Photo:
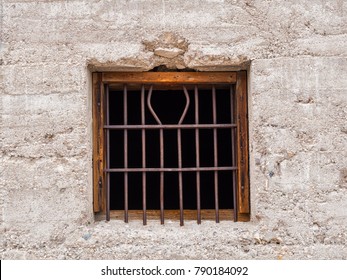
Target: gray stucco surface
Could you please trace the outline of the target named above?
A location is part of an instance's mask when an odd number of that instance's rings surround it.
[[[261,1],[257,0],[156,1],[36,0],[2,0],[1,5],[0,101],[0,259],[70,258],[91,259],[158,259],[205,259],[250,258],[273,259],[347,259],[347,253],[347,29],[347,2],[342,0]],[[177,221],[169,221],[162,227],[158,221],[151,221],[146,227],[139,221],[131,221],[128,225],[120,221],[95,222],[92,210],[92,155],[91,72],[96,71],[146,71],[160,65],[165,65],[170,68],[191,68],[203,71],[247,69],[248,73],[250,144],[251,222],[241,223],[204,221],[201,225],[188,221],[182,228]]]

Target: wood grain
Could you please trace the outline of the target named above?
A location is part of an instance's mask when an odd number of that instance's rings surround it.
[[[180,221],[180,210],[164,210],[165,219],[170,220],[175,220]],[[233,209],[220,209],[219,213],[221,221],[226,220],[233,221]],[[215,220],[215,209],[210,209],[206,210],[201,210],[201,216],[202,220]],[[128,215],[129,213],[129,221],[133,220],[137,220],[142,221],[143,214],[143,210],[129,210]],[[147,210],[147,220],[156,220],[160,224],[160,210]],[[184,210],[184,220],[188,221],[189,220],[197,220],[197,210]],[[111,219],[118,220],[124,220],[124,210],[111,210]],[[98,214],[95,219],[98,221],[104,220],[105,218],[104,214]],[[243,220],[248,217],[243,214],[239,219]]]
[[[238,182],[237,186],[238,216],[241,214],[250,214],[249,195],[249,173],[248,150],[248,126],[247,93],[247,71],[241,71],[237,73],[236,94],[237,110],[237,120],[238,124],[237,131],[237,153],[238,173],[237,171]]]
[[[237,75],[236,72],[139,72],[131,72],[125,73],[119,72],[104,72],[102,75],[103,82],[108,83],[130,83],[153,84],[204,84],[235,83]]]
[[[105,196],[104,189],[105,183],[103,171],[104,165],[104,150],[103,121],[104,117],[103,116],[103,86],[101,81],[102,75],[99,73],[93,73],[93,90],[92,94],[93,106],[92,118],[93,136],[93,206],[94,212],[102,211],[105,209],[104,204]]]

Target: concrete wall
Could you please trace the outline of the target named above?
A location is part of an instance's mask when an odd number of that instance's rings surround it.
[[[347,103],[347,2],[342,0],[293,0],[289,1],[271,0],[208,0],[204,1],[162,0],[105,1],[89,0],[2,0],[1,4],[0,101],[0,259],[41,258],[196,258],[297,258],[304,259],[347,258],[347,123],[346,119]],[[95,222],[92,214],[91,72],[97,70],[144,71],[160,65],[175,68],[190,68],[207,71],[220,70],[247,69],[249,74],[250,152],[252,221],[248,223],[206,222],[199,226],[194,222],[187,222],[183,228],[175,221],[160,225],[157,220],[144,227],[140,221],[132,221],[126,225],[121,221]],[[163,49],[178,53],[174,58],[168,58]]]

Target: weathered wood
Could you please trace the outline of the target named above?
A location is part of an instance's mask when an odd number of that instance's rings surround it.
[[[99,85],[101,80],[101,75],[97,73],[93,73],[92,79],[93,81],[92,104],[92,116],[93,138],[93,208],[95,213],[101,211],[101,202],[102,200],[99,193],[99,178],[100,174],[99,161],[100,146],[99,139],[99,131],[100,113],[101,115],[100,108],[98,105],[100,97]]]
[[[233,209],[219,209],[219,216],[221,221],[229,220],[229,221],[233,220]],[[165,210],[165,220],[175,220],[180,221],[180,210]],[[202,220],[210,220],[215,221],[215,209],[209,209],[207,210],[201,210],[201,216]],[[143,211],[141,210],[129,210],[128,213],[129,217],[129,221],[136,220],[142,221]],[[160,210],[147,210],[147,220],[153,220],[160,221]],[[110,214],[111,219],[120,220],[124,220],[124,210],[112,210]],[[184,220],[196,220],[197,214],[197,210],[184,210]],[[96,216],[96,220],[104,220],[105,216],[103,214],[99,214]],[[245,214],[241,215],[241,219],[244,219]]]
[[[102,75],[102,81],[106,83],[130,83],[153,84],[204,84],[235,83],[237,75],[236,72],[142,72],[138,73],[134,72],[130,72],[126,73],[122,72],[104,72]]]
[[[236,102],[237,106],[236,110],[238,127],[237,128],[237,161],[238,165],[237,178],[238,176],[237,185],[238,216],[240,219],[242,214],[250,214],[249,195],[249,180],[248,137],[248,126],[247,93],[247,71],[241,71],[237,73],[236,92]]]
[[[105,176],[103,171],[104,167],[104,137],[103,133],[104,117],[103,111],[104,103],[103,85],[101,81],[102,76],[101,73],[93,73],[93,90],[92,94],[93,106],[92,118],[93,136],[93,206],[94,212],[104,211],[105,207]]]
[[[99,84],[100,98],[100,115],[98,131],[99,143],[99,178],[101,178],[101,188],[99,188],[99,191],[101,199],[101,209],[104,214],[106,210],[106,176],[104,171],[106,164],[106,139],[103,127],[105,124],[105,114],[106,110],[105,93],[105,89],[104,84],[102,81]]]

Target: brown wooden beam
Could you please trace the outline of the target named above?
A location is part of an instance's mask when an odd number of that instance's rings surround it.
[[[215,209],[202,209],[201,214],[202,220],[208,220],[215,221]],[[180,221],[180,210],[165,210],[165,218],[169,220],[175,220]],[[220,209],[219,212],[220,216],[220,220],[233,220],[233,209]],[[129,220],[135,220],[142,221],[143,210],[129,210],[128,215],[129,213]],[[160,210],[147,210],[147,220],[153,220],[160,221]],[[111,219],[120,220],[124,220],[124,210],[111,210],[110,215]],[[197,210],[184,210],[184,220],[196,220],[197,214]],[[96,217],[96,220],[104,220],[105,218],[104,214],[99,213]],[[239,217],[241,221],[245,221],[247,215],[243,214]]]
[[[248,146],[248,112],[247,103],[247,71],[241,71],[237,73],[236,94],[236,105],[237,103],[236,113],[238,126],[237,129],[237,154],[238,170],[237,174],[238,178],[237,192],[238,210],[238,216],[250,213],[250,208],[249,177],[249,169]]]
[[[153,84],[203,84],[236,83],[237,76],[236,72],[139,72],[103,72],[102,75],[102,81],[106,83],[123,83],[121,84],[130,83]]]
[[[92,79],[93,83],[93,87],[92,98],[93,102],[92,109],[93,144],[93,208],[94,212],[105,212],[105,175],[104,170],[105,166],[105,160],[104,162],[105,155],[104,128],[104,113],[105,109],[104,94],[104,86],[102,82],[102,73],[93,73]]]

